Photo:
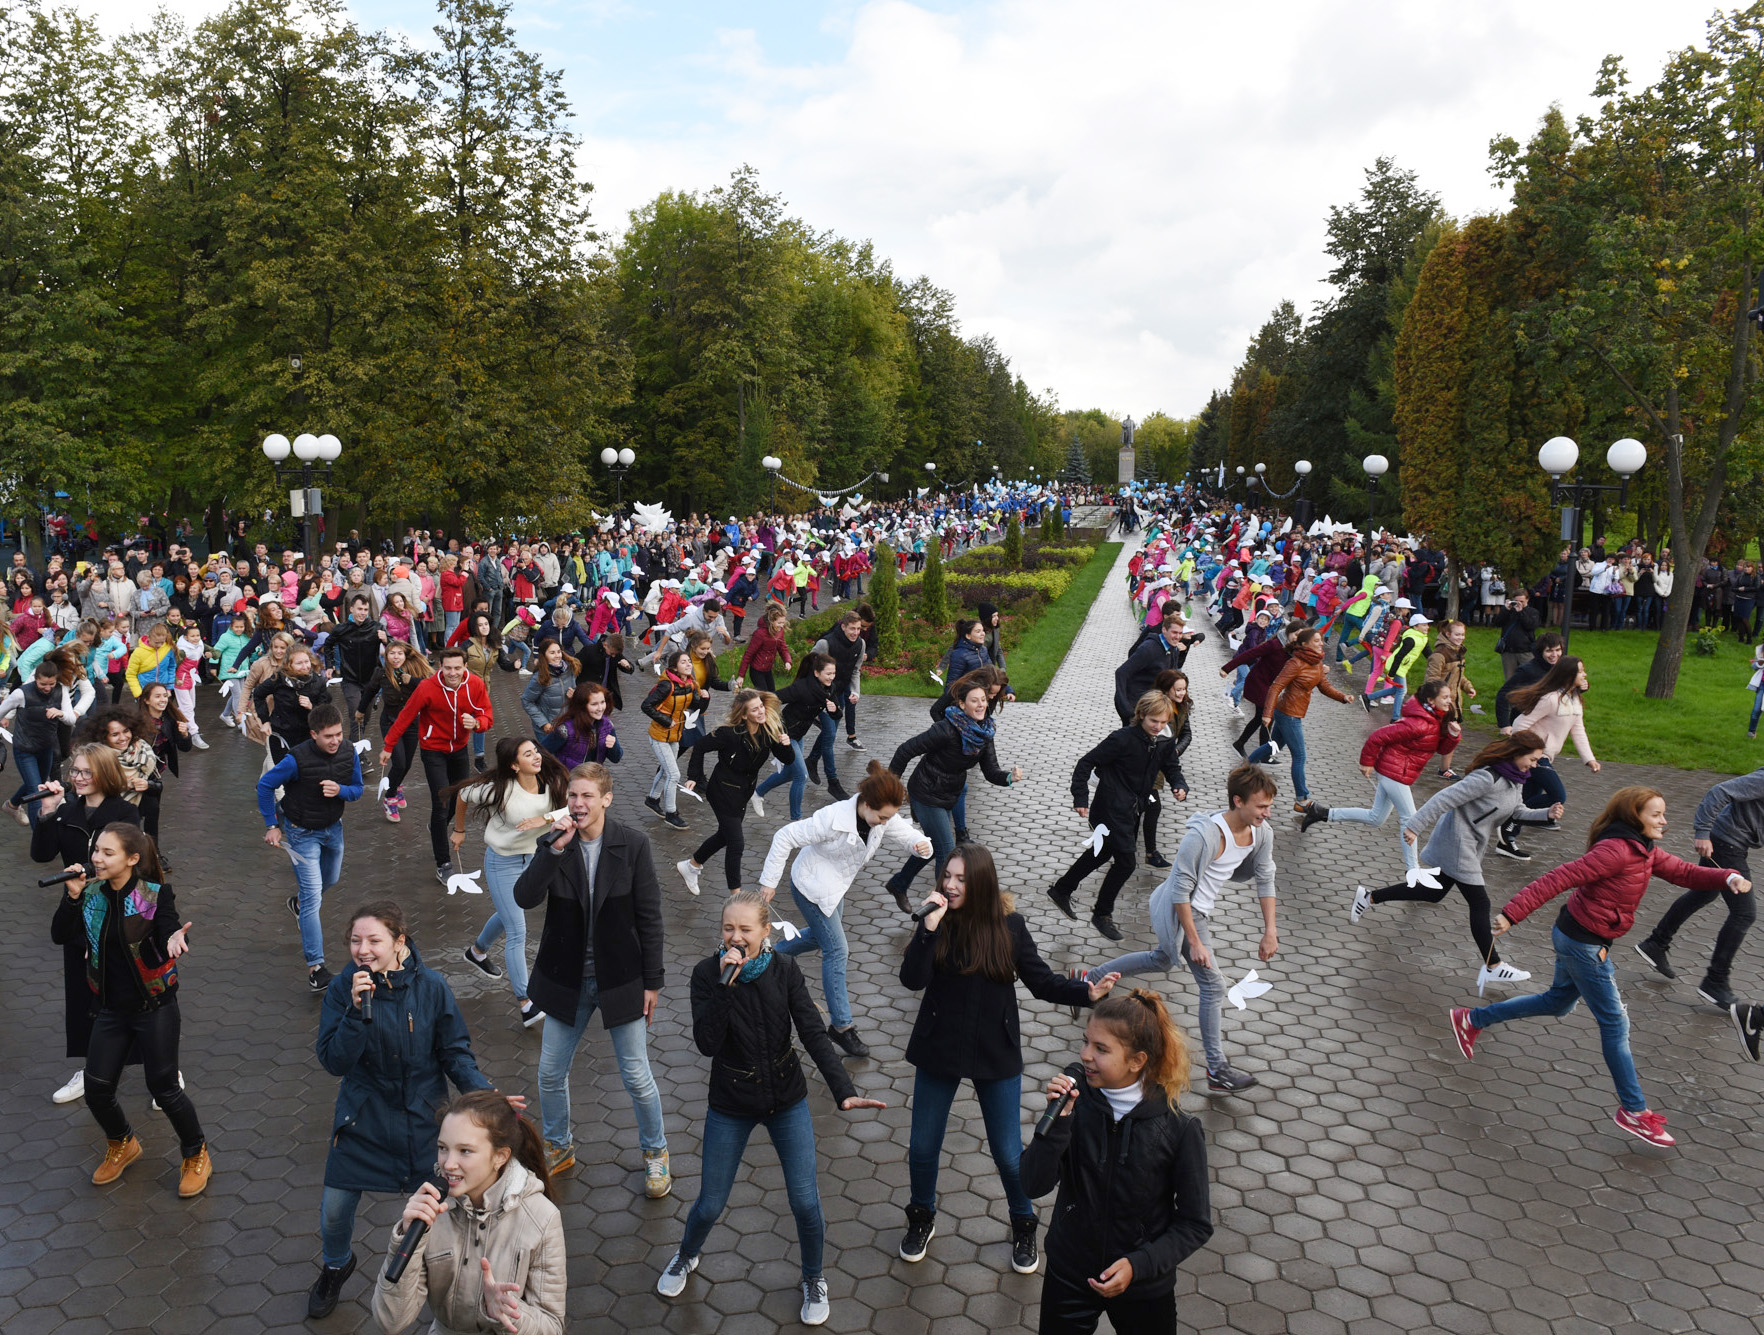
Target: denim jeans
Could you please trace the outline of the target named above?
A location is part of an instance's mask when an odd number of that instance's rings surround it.
[[[1521,1018],[1566,1015],[1583,999],[1599,1026],[1604,1057],[1614,1081],[1622,1109],[1637,1113],[1647,1108],[1628,1042],[1629,1020],[1615,981],[1615,968],[1607,948],[1575,941],[1557,928],[1551,929],[1556,958],[1555,975],[1550,989],[1471,1010],[1469,1024],[1479,1029]]]
[[[286,822],[282,840],[292,860],[298,887],[299,927],[305,963],[309,969],[323,962],[324,956],[320,911],[323,893],[339,880],[344,852],[344,837],[342,821],[320,830],[311,830]]]
[[[1173,881],[1168,879],[1152,893],[1148,914],[1159,943],[1155,950],[1129,953],[1091,969],[1085,978],[1093,984],[1110,973],[1138,975],[1168,971],[1178,958],[1187,964],[1196,981],[1199,993],[1197,1017],[1209,1071],[1218,1071],[1227,1064],[1222,1044],[1222,1012],[1227,990],[1226,979],[1215,963],[1203,969],[1188,957],[1186,938],[1176,914]],[[1209,951],[1213,952],[1208,915],[1197,910],[1192,914],[1198,936]]]
[[[809,748],[810,760],[818,760],[825,778],[829,783],[838,781],[835,744],[838,724],[835,716],[824,711],[816,717],[817,731],[816,741]]]
[[[1247,664],[1235,669],[1235,678],[1229,689],[1234,704],[1241,704],[1244,686],[1251,669]]]
[[[450,641],[464,614],[460,611],[445,611],[444,616],[444,641]]]
[[[34,792],[48,779],[54,776],[56,753],[53,746],[40,751],[15,750],[14,755],[18,763],[20,785],[12,799],[16,804],[18,799]],[[40,803],[33,802],[25,806],[30,825],[34,829],[39,821]]]
[[[1270,729],[1271,738],[1290,754],[1295,796],[1301,802],[1309,797],[1305,774],[1306,755],[1303,720],[1275,709]],[[1270,748],[1262,745],[1246,757],[1250,763],[1263,764],[1272,756]]]
[[[952,810],[953,828],[958,831],[964,831],[968,829],[965,806],[967,786],[965,781]]]
[[[1388,698],[1392,700],[1392,712],[1391,719],[1392,723],[1400,721],[1402,709],[1407,693],[1405,682],[1394,682],[1389,685],[1366,693],[1368,700],[1374,702]]]
[[[516,669],[528,667],[533,652],[531,643],[524,640],[508,640],[503,643],[502,650],[518,661]]]
[[[944,1133],[961,1079],[918,1069],[915,1076],[909,1149],[910,1203],[931,1210],[936,1210],[936,1190]],[[981,1108],[989,1146],[1003,1186],[1010,1214],[1013,1218],[1034,1217],[1034,1204],[1020,1185],[1019,1164],[1022,1148],[1021,1075],[972,1082]]]
[[[324,1265],[338,1269],[348,1263],[352,1251],[354,1223],[362,1191],[324,1186],[321,1198],[321,1252]]]
[[[474,943],[475,949],[486,953],[499,938],[504,940],[505,971],[516,999],[525,1002],[528,992],[529,971],[526,955],[526,913],[515,903],[513,892],[516,881],[532,860],[533,854],[502,854],[487,845],[484,851],[484,882],[493,903],[493,913]]]
[[[792,878],[791,893],[805,920],[807,931],[793,940],[780,942],[773,948],[778,955],[793,956],[818,948],[822,953],[822,977],[824,997],[832,1026],[839,1029],[848,1028],[853,1022],[846,982],[846,969],[849,952],[842,921],[843,902],[830,913],[824,913],[795,887]]]
[[[1523,789],[1523,802],[1526,807],[1533,808],[1547,807],[1557,803],[1565,803],[1567,795],[1563,782],[1549,759],[1543,756],[1532,769]]]
[[[801,1249],[801,1274],[805,1281],[822,1278],[825,1228],[816,1179],[816,1146],[808,1101],[805,1097],[766,1118],[744,1118],[708,1109],[703,1122],[700,1191],[689,1211],[678,1251],[687,1258],[700,1255],[709,1232],[725,1208],[749,1138],[756,1127],[764,1124],[779,1158]]]
[[[929,863],[934,863],[939,873],[945,861],[956,846],[951,810],[929,806],[921,808],[915,803],[908,803],[911,815],[933,845],[933,855],[930,860],[910,854],[904,866],[888,880],[887,887],[891,893],[908,891],[920,870]]]
[[[1399,817],[1398,840],[1407,867],[1412,870],[1419,865],[1416,848],[1401,837],[1401,822],[1414,814],[1416,807],[1410,787],[1382,774],[1377,774],[1375,796],[1372,808],[1331,807],[1327,819],[1331,822],[1354,821],[1376,826],[1383,826],[1394,809]]]
[[[1754,692],[1754,704],[1750,716],[1748,731],[1753,733],[1757,731],[1761,714],[1764,714],[1764,689]]]
[[[757,785],[755,794],[761,797],[786,782],[790,783],[789,806],[792,821],[802,819],[802,800],[807,784],[807,774],[802,741],[793,739],[792,746],[795,756],[793,764],[768,777]]]
[[[597,980],[585,977],[574,1023],[548,1013],[544,1022],[538,1077],[544,1138],[552,1145],[572,1144],[569,1074],[576,1050],[599,1002]],[[658,1153],[667,1149],[659,1093],[651,1071],[646,1047],[646,1022],[640,1018],[609,1030],[620,1076],[635,1109],[641,1146],[645,1153]]]
[[[1611,600],[1611,628],[1619,630],[1624,629],[1632,599],[1631,595],[1612,595]]]
[[[664,813],[672,813],[676,810],[677,786],[680,780],[677,743],[660,741],[651,736],[647,738],[658,765],[658,771],[649,790],[649,797],[659,800]]]

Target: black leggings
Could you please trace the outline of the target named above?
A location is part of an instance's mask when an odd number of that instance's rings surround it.
[[[745,684],[751,688],[775,693],[776,689],[773,669],[767,669],[751,668]]]
[[[448,838],[451,811],[443,795],[446,789],[465,780],[470,772],[469,746],[453,752],[422,750],[420,754],[430,793],[431,806],[429,824],[429,831],[434,859],[438,867],[451,863],[451,851]]]
[[[1491,968],[1502,961],[1494,946],[1491,923],[1489,899],[1484,885],[1463,883],[1442,872],[1437,875],[1441,887],[1434,890],[1420,884],[1412,888],[1404,882],[1374,891],[1371,899],[1376,905],[1394,901],[1416,901],[1436,904],[1442,902],[1452,888],[1456,888],[1464,898],[1468,907],[1471,933],[1483,958]]]
[[[195,1109],[179,1084],[179,1038],[181,1022],[178,1004],[174,997],[152,1011],[131,1013],[104,1009],[94,1019],[86,1055],[84,1094],[86,1104],[109,1139],[124,1140],[132,1134],[130,1122],[117,1100],[118,1083],[132,1048],[143,1064],[147,1090],[160,1106],[178,1136],[184,1157],[192,1157],[203,1148],[204,1136]]]
[[[747,798],[723,788],[707,785],[704,795],[717,821],[717,829],[696,849],[691,860],[702,867],[720,848],[724,854],[726,885],[732,891],[742,886],[741,862],[745,844],[742,817]]]
[[[1253,733],[1259,733],[1258,745],[1265,745],[1269,739],[1268,729],[1262,722],[1260,705],[1252,705],[1251,717],[1235,741],[1233,746],[1241,754],[1246,754],[1246,743]]]
[[[406,730],[391,751],[392,758],[386,774],[388,782],[387,797],[392,796],[399,791],[414,760],[417,747],[416,729],[412,727]],[[383,726],[382,731],[383,738],[386,730]]]
[[[1149,1299],[1134,1299],[1124,1295],[1111,1299],[1102,1297],[1087,1286],[1080,1289],[1051,1274],[1045,1277],[1041,1295],[1039,1335],[1089,1335],[1097,1329],[1100,1318],[1106,1313],[1116,1335],[1177,1335],[1176,1306],[1173,1292]]]
[[[149,788],[141,793],[141,799],[139,805],[143,831],[158,843],[159,817],[163,793],[163,789]]]
[[[1126,853],[1114,852],[1110,844],[1106,844],[1100,854],[1088,846],[1057,882],[1055,888],[1067,894],[1073,892],[1086,877],[1106,863],[1110,865],[1097,896],[1094,909],[1096,915],[1111,914],[1120,889],[1138,866],[1132,849],[1134,841],[1130,835]]]

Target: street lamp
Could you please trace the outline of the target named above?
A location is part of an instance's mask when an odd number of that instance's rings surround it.
[[[629,447],[615,449],[609,446],[602,449],[599,456],[602,463],[609,469],[615,480],[615,511],[622,510],[622,480],[635,461],[635,451]]]
[[[292,517],[303,521],[303,541],[305,558],[316,566],[318,560],[315,524],[323,509],[321,490],[313,482],[330,483],[333,465],[341,455],[341,442],[335,435],[300,434],[291,442],[281,433],[272,433],[263,440],[261,448],[274,467],[278,484],[286,486],[297,480],[300,487],[290,490],[290,508]],[[299,462],[298,467],[284,465],[291,452]]]
[[[1617,492],[1619,511],[1626,506],[1628,482],[1647,462],[1647,448],[1636,439],[1626,437],[1615,441],[1607,451],[1606,464],[1621,479],[1617,485],[1582,482],[1562,482],[1563,475],[1573,471],[1578,461],[1579,448],[1571,438],[1560,436],[1549,439],[1538,451],[1538,463],[1551,477],[1551,504],[1566,504],[1562,511],[1561,536],[1569,545],[1567,580],[1561,631],[1565,650],[1570,636],[1578,556],[1585,508],[1597,492]]]
[[[1283,492],[1274,490],[1263,476],[1261,480],[1270,497],[1277,500],[1286,500],[1296,495],[1302,487],[1305,479],[1312,469],[1311,462],[1302,459],[1295,462],[1294,469],[1297,479],[1292,487]],[[1257,473],[1263,473],[1265,464],[1257,464]]]
[[[926,461],[924,465],[924,469],[928,476],[927,479],[928,488],[935,483],[935,479],[936,465],[934,461]]]
[[[1364,552],[1365,568],[1369,568],[1373,546],[1373,540],[1375,521],[1375,502],[1376,490],[1379,480],[1389,470],[1389,460],[1381,454],[1372,454],[1365,457],[1362,462],[1362,467],[1368,478],[1368,526]]]
[[[776,481],[783,462],[780,457],[768,455],[761,458],[761,463],[763,468],[768,471],[771,481],[771,498],[769,506],[770,511],[776,512]]]

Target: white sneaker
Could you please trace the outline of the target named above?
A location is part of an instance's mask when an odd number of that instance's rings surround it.
[[[1515,983],[1529,980],[1532,976],[1530,972],[1519,969],[1507,962],[1503,963],[1488,970],[1488,981],[1508,983]]]
[[[63,1085],[56,1090],[52,1097],[55,1104],[68,1104],[82,1099],[84,1091],[84,1069],[81,1068]]]
[[[209,743],[199,735],[195,735],[191,740],[192,745],[195,749],[205,751],[211,748]]]
[[[530,669],[524,667],[519,670],[518,675],[524,677],[534,675]]]
[[[677,1252],[664,1269],[657,1283],[656,1290],[659,1295],[670,1298],[677,1297],[684,1291],[688,1276],[698,1268],[699,1260],[697,1256],[687,1258]]]
[[[1372,893],[1369,887],[1361,885],[1356,887],[1355,895],[1349,913],[1350,921],[1357,924],[1373,906]]]
[[[749,802],[750,807],[757,817],[763,818],[765,814],[763,800],[757,792],[750,795]]]
[[[817,1326],[825,1323],[830,1317],[830,1306],[825,1278],[802,1281],[803,1301],[800,1313],[800,1322],[806,1326]]]
[[[681,875],[690,893],[695,896],[701,894],[700,879],[702,868],[694,867],[690,859],[683,859],[675,865]]]
[[[1226,686],[1222,691],[1222,695],[1226,703],[1234,708],[1237,703],[1231,686]]]

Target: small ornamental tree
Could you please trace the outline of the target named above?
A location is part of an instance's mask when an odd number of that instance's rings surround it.
[[[901,652],[902,643],[897,565],[897,554],[888,543],[878,543],[875,552],[875,565],[869,596],[870,605],[875,613],[878,642],[878,656],[882,663],[891,664]]]
[[[1007,520],[1003,542],[1005,564],[1010,570],[1021,570],[1023,563],[1023,543],[1020,517],[1013,512]]]
[[[940,535],[933,534],[927,544],[927,559],[920,586],[919,616],[921,620],[939,629],[946,627],[950,621],[945,588],[945,578],[942,564]]]

